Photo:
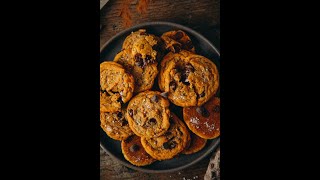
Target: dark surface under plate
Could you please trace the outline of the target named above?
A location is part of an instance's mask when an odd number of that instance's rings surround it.
[[[142,28],[146,29],[148,33],[158,35],[156,36],[161,36],[162,33],[173,30],[182,30],[186,32],[190,37],[195,47],[197,54],[204,56],[212,60],[216,64],[219,70],[220,65],[219,61],[220,59],[220,55],[217,49],[205,38],[201,35],[191,29],[184,26],[172,23],[166,22],[150,22],[134,26],[126,30],[121,32],[112,38],[101,48],[100,53],[100,62],[107,61],[112,61],[117,53],[121,50],[124,39],[132,32]],[[212,140],[208,140],[206,146],[200,151],[196,153],[189,155],[180,154],[180,155],[170,160],[161,161],[157,161],[151,165],[140,167],[135,166],[125,160],[121,151],[121,142],[112,139],[108,137],[104,131],[100,127],[100,144],[103,149],[112,157],[117,160],[122,164],[133,169],[138,170],[145,172],[152,173],[156,173],[171,172],[180,170],[190,166],[198,162],[202,159],[208,156],[217,146],[220,142],[220,137]],[[173,105],[171,105],[171,111],[175,113],[182,121],[182,113],[181,108]],[[216,95],[219,96],[219,91]]]

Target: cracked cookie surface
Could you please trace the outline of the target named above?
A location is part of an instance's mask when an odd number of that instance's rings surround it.
[[[127,110],[126,117],[129,123],[130,128],[132,129],[135,134],[141,137],[156,137],[161,135],[165,133],[168,129],[170,125],[169,120],[170,111],[169,108],[169,102],[166,98],[162,97],[160,92],[154,91],[146,91],[141,93],[140,93],[133,97],[130,101],[128,105]]]
[[[184,107],[193,106],[200,106],[206,102],[217,92],[219,85],[219,75],[218,70],[215,64],[210,60],[205,57],[200,55],[194,54],[188,51],[183,50],[178,53],[174,53],[170,52],[162,60],[158,79],[159,87],[161,91],[168,92],[168,97],[170,101],[174,104],[178,106]]]
[[[109,61],[105,61],[100,64],[100,112],[114,112],[121,111],[121,104],[128,102],[131,98],[133,94],[134,88],[134,79],[132,75],[126,72],[122,65],[118,64],[119,63]]]
[[[123,140],[134,134],[130,128],[128,124],[128,122],[125,118],[125,108],[122,108],[122,110],[118,112],[112,112],[114,113],[108,112],[100,112],[100,126],[109,137],[116,140]]]
[[[188,130],[184,123],[178,118],[175,114],[171,113],[170,120],[170,127],[166,133],[159,137],[151,138],[142,137],[141,142],[147,153],[151,155],[154,158],[158,160],[165,160],[170,159],[174,157],[184,150],[188,143],[189,138],[190,140],[190,135]]]
[[[164,44],[162,40],[158,37],[154,35],[147,33],[145,29],[141,29],[134,32],[127,36],[123,44],[122,49],[119,53],[115,56],[114,61],[119,63],[123,65],[134,77],[135,81],[135,88],[134,92],[138,93],[143,91],[150,90],[158,73],[157,65],[158,67],[158,62],[162,59],[164,51]]]
[[[161,39],[163,39],[163,40],[165,44],[165,48],[170,51],[174,53],[178,53],[182,50],[186,50],[195,53],[195,48],[190,38],[184,31],[180,30],[175,30],[177,31],[169,31],[162,34]]]

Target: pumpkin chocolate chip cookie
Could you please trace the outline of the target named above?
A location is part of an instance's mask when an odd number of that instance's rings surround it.
[[[217,92],[219,85],[219,75],[218,70],[215,64],[210,60],[205,57],[200,55],[194,54],[188,51],[182,50],[180,53],[174,53],[170,52],[162,59],[158,82],[161,90],[168,93],[168,97],[170,101],[174,104],[178,106],[184,107],[193,106],[200,106],[206,102]]]
[[[195,53],[195,47],[194,47],[190,38],[185,32],[181,30],[176,30],[178,31],[173,31],[165,32],[161,37],[163,40],[166,46],[165,48],[168,50],[169,50],[174,53],[179,53],[182,49],[185,50]]]
[[[145,166],[151,164],[156,161],[154,158],[153,158],[146,152],[141,143],[141,139],[139,136],[133,135],[129,137],[121,142],[121,146],[122,152],[126,160],[130,162],[132,164],[138,166]]]
[[[207,140],[200,137],[191,132],[190,131],[191,140],[190,145],[181,152],[184,154],[192,154],[197,152],[204,148],[206,144]]]
[[[169,107],[169,101],[165,98],[160,95],[162,93],[155,91],[147,91],[140,93],[131,99],[128,105],[127,110],[126,117],[129,123],[130,127],[135,134],[141,137],[146,137],[150,138],[153,137],[157,137],[165,133],[168,129],[170,125],[169,120],[169,116],[170,112]]]
[[[105,61],[100,64],[100,112],[115,112],[121,110],[121,104],[128,102],[131,98],[133,94],[134,88],[134,80],[132,75],[126,72],[122,65],[115,62]]]
[[[100,112],[100,125],[101,127],[106,133],[110,138],[117,140],[123,140],[130,136],[134,134],[130,128],[128,124],[128,122],[125,118],[125,108],[122,108],[122,110],[118,112],[110,113],[112,112]]]
[[[177,116],[172,113],[171,112],[170,121],[170,127],[167,132],[163,135],[159,137],[151,138],[142,137],[141,142],[143,146],[147,153],[151,155],[154,159],[161,160],[165,160],[170,159],[174,157],[184,150],[187,145],[190,138],[190,136],[189,132],[187,128],[184,124]]]
[[[138,93],[144,91],[151,89],[154,83],[154,81],[158,73],[158,69],[157,68],[158,62],[162,59],[164,51],[164,44],[162,40],[158,37],[154,35],[148,33],[143,28],[139,30],[131,33],[125,40],[123,44],[123,48],[121,52],[120,52],[115,56],[114,61],[119,63],[123,65],[134,77],[135,81],[135,88],[134,92]]]
[[[202,106],[198,107],[184,107],[183,110],[183,117],[185,122],[191,131],[202,138],[207,139],[213,139],[219,136],[220,134],[220,100],[218,97],[214,97],[211,99],[206,103]]]

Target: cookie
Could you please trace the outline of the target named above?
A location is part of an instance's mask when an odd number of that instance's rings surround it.
[[[174,157],[184,150],[187,145],[189,138],[190,140],[190,135],[188,130],[186,126],[184,124],[175,114],[171,113],[170,120],[170,127],[167,132],[163,135],[159,137],[151,138],[142,137],[141,142],[143,146],[147,153],[153,157],[154,159],[161,160],[165,160],[170,159]]]
[[[151,89],[154,83],[154,81],[158,73],[157,65],[164,55],[164,44],[162,39],[152,34],[148,34],[145,29],[140,29],[140,30],[133,32],[125,38],[122,48],[122,51],[115,56],[114,61],[121,64],[134,76],[135,80],[135,92],[137,93]]]
[[[135,85],[134,93],[144,92],[142,91],[150,90],[154,84],[155,78],[156,78],[158,73],[157,62],[149,63],[145,63],[145,61],[139,57],[137,55],[135,60],[128,51],[130,51],[125,49],[120,52],[115,56],[114,61],[124,66],[126,70],[132,74],[134,78],[134,87]]]
[[[126,72],[122,65],[115,62],[105,61],[100,64],[100,112],[112,112],[121,111],[121,104],[128,102],[131,98],[133,94],[134,88],[134,79],[132,75]]]
[[[191,132],[189,132],[191,137],[191,141],[189,146],[182,151],[182,154],[192,154],[197,152],[204,148],[206,144],[207,140],[200,137]]]
[[[133,135],[124,140],[121,142],[121,146],[122,152],[126,160],[130,162],[132,164],[138,166],[145,166],[151,164],[156,161],[156,160],[149,155],[144,149],[141,143],[141,139],[139,136]]]
[[[160,37],[162,38],[165,44],[165,48],[170,51],[174,53],[179,53],[182,49],[185,50],[195,53],[195,48],[190,38],[185,32],[181,30],[176,30],[178,31],[172,31],[166,32]]]
[[[183,117],[186,124],[191,131],[202,138],[207,139],[213,139],[219,136],[220,134],[220,100],[218,97],[214,97],[211,99],[206,103],[202,106],[198,107],[184,107],[183,110]]]
[[[188,51],[183,50],[178,53],[173,53],[171,52],[166,55],[161,63],[158,82],[160,90],[168,93],[168,97],[170,101],[174,104],[178,106],[184,107],[195,106],[201,106],[211,98],[217,92],[219,85],[219,75],[218,70],[215,64],[210,60],[205,57],[200,55],[194,54]]]
[[[122,108],[122,110],[118,112],[112,112],[114,113],[108,112],[100,112],[100,125],[101,127],[106,133],[110,138],[117,140],[123,140],[134,134],[130,128],[128,124],[128,122],[125,118],[125,108]]]
[[[157,137],[165,133],[168,129],[170,125],[169,120],[170,111],[169,108],[169,101],[165,98],[160,95],[160,92],[154,91],[146,91],[141,93],[140,93],[131,99],[127,107],[126,119],[128,120],[130,127],[135,134],[141,137]]]

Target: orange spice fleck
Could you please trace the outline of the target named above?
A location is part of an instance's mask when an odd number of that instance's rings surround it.
[[[121,9],[120,16],[122,17],[123,21],[125,27],[129,27],[132,26],[132,15],[129,8],[132,0],[124,0],[122,4],[121,5]],[[145,14],[147,11],[148,6],[151,0],[138,0],[138,4],[136,8],[137,12],[140,14]]]
[[[137,11],[141,14],[143,14],[147,12],[147,10],[150,0],[139,0],[138,6],[137,7]]]

